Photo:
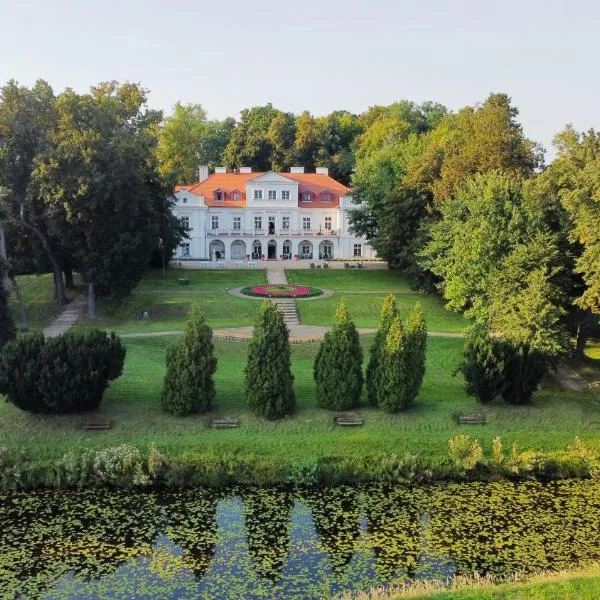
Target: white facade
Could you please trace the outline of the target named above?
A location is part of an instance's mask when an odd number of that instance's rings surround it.
[[[174,212],[178,218],[188,220],[190,239],[185,241],[178,251],[175,257],[205,260],[234,260],[257,259],[290,260],[366,259],[375,257],[375,253],[365,240],[350,233],[347,212],[354,207],[350,195],[327,194],[327,181],[332,181],[323,169],[319,177],[323,177],[325,191],[313,197],[310,186],[316,176],[307,184],[273,172],[246,176],[241,190],[235,187],[235,174],[226,175],[229,189],[222,191],[218,184],[211,185],[211,177],[223,182],[217,175],[209,176],[204,183],[177,190]],[[231,200],[220,205],[221,194]],[[333,199],[329,207],[324,199]],[[204,190],[202,195],[195,188]],[[304,191],[299,201],[300,190]]]

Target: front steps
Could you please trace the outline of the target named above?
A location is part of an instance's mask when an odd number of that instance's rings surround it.
[[[292,326],[296,326],[300,324],[299,321],[296,303],[295,299],[291,298],[276,298],[278,299],[273,299],[278,305],[280,309],[283,313],[285,323],[288,327]]]

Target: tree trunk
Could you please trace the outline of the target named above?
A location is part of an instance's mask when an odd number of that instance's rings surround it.
[[[3,263],[7,265],[8,260],[6,248],[4,224],[0,222],[0,257]],[[8,268],[2,270],[2,286],[8,297],[10,292]]]
[[[63,270],[65,281],[66,288],[71,290],[75,289],[73,272],[73,268],[70,266],[68,266],[63,268]]]
[[[12,277],[11,280],[14,291],[18,302],[19,308],[19,329],[25,330],[28,328],[27,315],[25,308],[25,306],[19,285],[18,284],[15,277]]]
[[[94,285],[91,281],[88,284],[88,320],[95,320],[95,296]]]
[[[576,341],[575,356],[579,358],[583,358],[586,344],[590,333],[590,327],[592,316],[591,310],[587,309],[581,312],[581,317],[579,321]]]
[[[38,229],[26,220],[24,216],[24,207],[22,204],[21,208],[20,221],[22,225],[31,231],[37,237],[45,251],[52,265],[55,283],[56,299],[57,303],[61,306],[67,303],[62,276],[62,270],[50,247],[46,238],[39,229]]]

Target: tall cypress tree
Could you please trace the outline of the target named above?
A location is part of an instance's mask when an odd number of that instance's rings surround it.
[[[343,302],[337,307],[335,322],[333,328],[325,334],[314,363],[314,376],[316,383],[316,395],[318,405],[324,408],[335,410],[343,410],[359,405],[363,382],[362,363],[362,352],[358,333]]]
[[[426,351],[427,331],[422,307],[420,302],[417,302],[407,320],[405,336],[406,374],[407,395],[410,403],[416,398],[422,383],[425,371]]]
[[[377,390],[379,407],[388,412],[393,413],[408,406],[412,399],[409,394],[408,383],[408,364],[405,343],[405,336],[400,316],[396,315],[391,324],[380,352],[380,372]]]
[[[8,341],[14,338],[16,334],[16,332],[14,324],[8,304],[8,295],[0,281],[0,348]]]
[[[215,397],[213,375],[217,367],[217,360],[214,356],[214,348],[212,340],[212,331],[206,324],[197,307],[193,306],[184,328],[183,334],[179,341],[169,347],[167,354],[167,370],[165,376],[161,399],[164,410],[177,416],[181,416],[197,412],[203,412],[209,409]]]
[[[380,324],[375,336],[373,343],[370,348],[370,356],[368,365],[366,371],[366,383],[368,400],[371,405],[377,406],[377,385],[380,369],[379,369],[381,358],[381,349],[385,341],[391,323],[397,315],[398,311],[395,298],[393,294],[388,294],[384,301],[380,315]]]
[[[248,346],[248,357],[245,372],[245,394],[248,405],[255,413],[270,420],[279,419],[295,411],[295,398],[291,368],[289,333],[283,318],[283,314],[276,303],[264,301],[261,305],[254,328],[253,334]]]

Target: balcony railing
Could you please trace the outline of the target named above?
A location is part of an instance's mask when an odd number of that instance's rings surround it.
[[[339,230],[309,229],[283,229],[277,228],[271,233],[266,229],[235,229],[221,228],[219,229],[209,229],[205,232],[208,237],[229,236],[236,236],[271,237],[273,236],[284,237],[288,236],[293,237],[304,236],[337,237],[339,234]]]

